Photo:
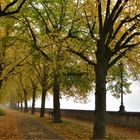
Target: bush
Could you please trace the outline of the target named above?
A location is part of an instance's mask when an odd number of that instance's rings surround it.
[[[2,109],[0,109],[0,116],[5,115],[5,111]]]

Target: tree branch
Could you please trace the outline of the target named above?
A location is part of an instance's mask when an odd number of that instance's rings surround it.
[[[99,28],[99,33],[101,38],[102,32],[102,27],[103,29],[102,25],[103,27],[102,22],[102,13],[101,0],[97,0],[98,8],[98,14]]]
[[[106,15],[105,17],[104,28],[108,25],[106,25],[110,14],[110,0],[107,0]]]
[[[118,52],[121,48],[122,45],[121,44],[126,38],[129,34],[130,33],[136,29],[136,24],[132,25],[128,30],[126,30],[119,40],[117,42],[114,48],[114,53]]]
[[[85,56],[82,54],[84,53],[77,52],[73,50],[70,48],[68,48],[68,51],[73,53],[74,54],[75,54],[81,58],[86,62],[91,65],[93,66],[97,65],[92,61],[90,60]]]
[[[47,5],[43,0],[42,5],[43,5],[48,17],[49,21],[54,29],[55,29],[57,24],[56,19],[56,18],[53,12]],[[52,16],[54,19],[55,23],[54,24],[50,16],[48,11],[50,11],[51,12]]]
[[[22,0],[22,1],[16,10],[11,11],[7,12],[6,13],[7,10],[18,2],[18,0],[15,0],[7,5],[6,6],[3,11],[2,9],[0,12],[0,17],[9,15],[18,13],[19,11],[22,7],[26,0]]]
[[[139,36],[140,34],[140,32],[136,32],[134,33],[128,37],[122,45],[121,45],[123,49],[123,45],[124,47],[128,45],[125,45],[132,40],[130,39],[132,39],[136,36]]]
[[[97,41],[97,37],[95,37],[93,32],[96,22],[96,20],[94,21],[92,26],[90,25],[86,11],[84,11],[86,19],[88,30],[89,28],[89,32],[92,38]]]
[[[140,16],[140,14],[136,15],[135,16],[131,18],[132,17],[127,16],[125,19],[121,20],[120,24],[118,25],[112,36],[112,39],[114,39],[119,31],[120,31],[121,27],[126,23],[129,23],[135,20],[136,19],[137,21]]]
[[[117,0],[117,1],[108,19],[108,21],[106,21],[106,26],[104,28],[104,33],[109,36],[111,36],[113,31],[113,27],[115,23],[115,22],[119,16],[123,9],[125,4],[126,4],[128,0],[123,1],[121,0]]]
[[[129,51],[140,44],[140,42],[138,43],[127,45],[122,48],[126,49],[121,52],[120,53],[119,55],[112,60],[109,64],[109,68],[114,65],[117,61],[123,57],[126,53],[127,52]],[[115,54],[116,54],[116,53],[115,52]]]
[[[7,4],[5,8],[3,9],[3,13],[4,12],[14,5],[19,1],[17,0],[12,1],[11,3]]]
[[[50,59],[47,54],[38,47],[37,46],[37,41],[36,36],[33,30],[32,29],[30,24],[26,17],[24,17],[24,18],[26,22],[32,37],[33,43],[32,47],[36,49],[41,55],[49,61]]]
[[[46,29],[46,33],[49,33],[50,32],[47,24],[44,17],[42,15],[36,7],[31,3],[30,4],[33,8],[38,14],[41,18],[44,24]]]

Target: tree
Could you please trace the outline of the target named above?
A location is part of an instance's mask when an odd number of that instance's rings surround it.
[[[17,41],[16,36],[20,35],[16,32],[14,25],[16,24],[14,20],[12,19],[5,18],[1,18],[0,20],[1,24],[0,28],[1,32],[0,39],[0,73],[0,90],[4,81],[5,82],[6,82],[10,76],[14,75],[16,74],[15,69],[22,66],[27,63],[25,62],[26,58],[28,58],[30,54],[28,49],[25,50],[25,47],[23,43],[22,44],[22,45]],[[24,46],[24,50],[23,48]]]
[[[124,56],[130,51],[137,46],[139,46],[139,34],[140,36],[139,28],[139,24],[140,16],[138,7],[139,1],[134,0],[132,8],[132,1],[128,0],[119,0],[115,1],[107,0],[102,1],[98,0],[72,1],[74,0],[68,1],[59,0],[57,1],[50,1],[50,3],[42,1],[40,6],[38,8],[38,1],[33,3],[27,8],[34,8],[39,15],[32,14],[37,17],[39,16],[41,22],[35,22],[38,21],[27,17],[25,19],[27,25],[29,30],[32,37],[31,42],[32,40],[33,47],[45,57],[47,61],[55,60],[59,60],[61,55],[56,55],[60,52],[69,52],[77,55],[87,63],[92,66],[95,73],[96,81],[95,79],[96,86],[95,99],[96,97],[95,105],[95,109],[94,132],[93,139],[102,139],[105,137],[105,133],[106,97],[106,81],[108,70]],[[46,37],[47,43],[41,48],[38,47],[41,41],[37,40],[38,34],[44,32],[46,33]],[[54,70],[54,75],[58,76],[59,70],[61,65],[57,65],[57,69]],[[37,28],[43,23],[43,28]],[[54,50],[53,53],[49,53],[51,49]],[[133,10],[137,7],[137,11]],[[57,61],[54,61],[56,65]],[[43,47],[45,48],[43,51]]]
[[[0,2],[0,17],[2,17],[14,14],[19,12],[26,0],[22,0],[19,4],[19,1],[17,0],[13,0],[13,1],[8,3],[5,1]],[[4,48],[2,53],[0,52],[1,55],[0,56],[1,58],[0,59],[1,60],[0,65],[0,90],[2,85],[3,79],[2,76],[1,78],[3,69],[3,66],[2,62],[3,64],[2,60],[3,58],[2,57],[4,57],[5,53],[5,48]],[[17,7],[15,10],[14,7],[16,4],[17,6]],[[8,71],[10,72],[8,74],[12,72],[14,69],[14,67],[12,71]],[[4,45],[6,45],[5,43]]]
[[[41,102],[40,117],[44,117],[45,113],[45,104],[47,91],[52,87],[52,74],[51,67],[50,63],[47,63],[38,52],[34,52],[34,54],[32,54],[33,60],[32,58],[32,62],[29,63],[30,67],[30,71],[32,72],[32,77],[34,77],[34,78],[33,80],[30,76],[31,83],[33,88],[33,100],[32,105],[33,107],[35,103],[35,99],[36,93],[35,93],[37,88],[37,84],[40,84],[41,90]],[[34,110],[32,107],[33,111],[31,112],[34,112]]]
[[[45,65],[45,63],[43,64],[38,64],[36,68],[36,70],[38,74],[39,79],[41,87],[42,87],[41,100],[41,104],[40,117],[44,117],[45,112],[45,108],[46,94],[48,90],[52,87],[51,75],[52,75],[50,72],[49,66],[50,68],[49,63],[47,66],[47,62]]]
[[[62,76],[61,79],[61,91],[62,96],[66,96],[68,98],[73,97],[73,98],[76,102],[80,101],[82,102],[86,102],[89,95],[94,88],[94,84],[95,76],[94,74],[91,66],[84,62],[79,59],[79,57],[75,57],[72,53],[71,55],[66,55],[68,56],[66,57],[70,56],[69,61],[65,67],[65,71]],[[73,59],[74,58],[76,59]],[[76,60],[78,61],[75,61]]]
[[[38,45],[40,41],[37,40],[37,32],[35,32],[34,28],[30,26],[31,27],[28,26],[32,35],[33,40],[35,49],[43,55],[46,60],[52,63],[53,83],[53,95],[54,111],[53,122],[57,122],[55,123],[61,122],[60,101],[60,91],[64,91],[63,80],[62,80],[64,76],[69,75],[68,69],[69,69],[73,70],[71,68],[67,67],[67,70],[65,67],[72,64],[71,63],[78,65],[72,61],[70,61],[74,58],[67,52],[64,46],[68,45],[65,41],[67,40],[70,28],[72,23],[71,21],[71,17],[73,18],[75,15],[75,9],[74,9],[76,5],[74,1],[73,0],[69,1],[59,0],[57,1],[51,1],[47,2],[43,1],[40,2],[40,7],[37,7],[38,3],[30,3],[30,4],[34,10],[34,19],[38,28],[38,33],[40,32],[41,34],[45,32],[46,33],[42,36],[45,36],[45,40],[42,48],[40,47],[39,49]],[[79,75],[82,74],[78,72],[76,73],[71,71],[71,75],[72,73],[75,75]],[[41,20],[37,21],[36,20],[36,15]],[[75,89],[77,88],[78,90],[78,84],[76,85],[75,83]],[[83,86],[79,86],[79,92],[81,87]],[[87,64],[83,64],[83,68],[85,65]],[[70,77],[69,80],[73,80]],[[90,86],[92,82],[90,80]],[[75,82],[76,84],[76,80],[75,78]]]
[[[110,71],[109,70],[109,75],[107,79],[107,84],[108,82],[107,88],[115,98],[118,98],[116,99],[120,98],[121,94],[121,83],[123,87],[123,92],[124,94],[128,94],[132,92],[130,90],[130,86],[131,84],[130,79],[132,76],[132,75],[128,70],[130,69],[127,69],[127,64],[126,67],[123,63],[123,71],[121,71],[120,64],[122,63],[114,65]],[[123,79],[123,84],[121,80],[121,74],[124,77],[122,77]]]
[[[19,74],[19,80],[21,87],[23,91],[24,99],[24,112],[28,112],[29,111],[28,108],[28,103],[29,95],[31,91],[31,89],[32,89],[28,78],[27,73],[23,72]]]
[[[125,63],[126,61],[127,64],[129,69],[129,73],[130,71],[132,76],[133,74],[133,80],[139,80],[140,76],[140,68],[139,70],[140,63],[140,59],[139,54],[140,48],[134,48],[133,51],[132,51],[126,55]]]
[[[68,7],[66,6],[69,6],[67,1],[52,1],[48,2],[42,1],[40,3],[40,7],[38,7],[38,1],[34,2],[31,2],[30,5],[33,8],[34,12],[32,12],[32,15],[30,20],[26,14],[25,19],[25,21],[31,35],[31,39],[33,44],[32,47],[36,49],[37,51],[43,55],[47,62],[45,63],[51,62],[52,66],[53,80],[54,110],[54,113],[53,122],[61,122],[60,107],[60,100],[59,102],[60,94],[60,81],[62,74],[64,70],[65,64],[68,61],[63,58],[65,58],[64,53],[67,53],[61,48],[66,44],[63,44],[65,40],[65,35],[67,31],[69,25],[66,20],[67,18],[67,11]],[[43,42],[40,46],[40,40],[38,40],[38,36],[40,39],[42,36],[42,39],[45,35],[45,41],[41,41]],[[39,18],[41,20],[38,20],[38,16]],[[50,5],[52,6],[50,8],[49,4]],[[38,31],[35,30],[38,29]],[[72,21],[67,21],[70,22]]]
[[[36,92],[37,94],[38,85],[38,81],[33,73],[32,73],[29,77],[32,87],[32,101],[31,114],[33,115],[35,112],[35,104],[37,95]]]
[[[140,13],[134,12],[132,7],[132,11],[131,9],[131,4],[129,0],[118,0],[115,2],[109,0],[103,1],[98,0],[96,1],[84,1],[82,5],[82,3],[80,3],[81,7],[88,7],[92,7],[91,9],[85,8],[84,9],[82,16],[85,15],[86,25],[87,28],[85,29],[93,42],[95,47],[91,46],[87,48],[84,52],[81,51],[80,52],[75,49],[75,50],[71,47],[68,48],[69,51],[77,55],[83,59],[85,61],[94,67],[95,71],[96,80],[95,81],[96,85],[95,98],[95,111],[94,126],[94,130],[93,139],[103,139],[105,138],[106,106],[106,80],[107,74],[109,69],[125,55],[128,51],[133,51],[131,50],[140,44],[140,43],[138,39],[140,34],[138,27],[139,28]],[[80,27],[78,25],[77,28],[77,32],[75,31],[76,29],[76,25],[71,26],[71,31],[70,33],[71,37],[79,39],[83,39],[83,37],[76,34],[78,32],[80,35]],[[83,53],[89,50],[90,47],[90,51],[93,57],[89,58],[85,53]],[[95,8],[97,12],[93,13],[93,8],[94,8]],[[83,31],[83,27],[81,27],[82,30],[81,32]],[[138,0],[137,3],[139,3]]]

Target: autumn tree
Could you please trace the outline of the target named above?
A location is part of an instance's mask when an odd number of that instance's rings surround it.
[[[0,28],[1,32],[0,39],[0,73],[0,90],[2,85],[2,83],[7,81],[9,77],[16,74],[16,68],[21,67],[25,64],[26,64],[25,59],[29,57],[30,54],[29,49],[25,49],[26,47],[24,46],[25,44],[26,43],[22,43],[22,46],[17,40],[16,36],[17,36],[21,33],[18,33],[14,26],[16,23],[13,19],[3,18],[0,19],[1,24]],[[23,50],[23,46],[24,48]]]
[[[50,64],[46,63],[42,63],[44,62],[40,63],[40,64],[38,63],[35,67],[35,71],[36,69],[37,76],[39,80],[39,82],[41,86],[42,90],[41,97],[41,104],[40,117],[44,117],[45,111],[45,104],[47,91],[52,87],[52,74],[49,68],[50,68]]]
[[[37,96],[37,92],[39,88],[38,86],[39,82],[37,78],[33,72],[32,67],[31,69],[30,73],[31,72],[28,78],[30,79],[30,82],[32,86],[32,100],[31,113],[32,115],[35,114],[35,104]],[[32,73],[32,74],[31,75],[31,73]]]
[[[73,98],[76,102],[80,101],[83,102],[87,100],[87,98],[92,90],[94,90],[94,84],[95,76],[94,74],[91,66],[81,60],[78,56],[76,57],[75,58],[74,54],[70,54],[72,55],[67,55],[67,59],[70,61],[65,65],[65,71],[64,71],[62,76],[61,77],[61,89],[62,95],[60,96],[64,96],[68,98],[73,97]],[[73,59],[74,58],[76,59]],[[76,60],[78,61],[75,61]]]
[[[19,12],[19,11],[22,7],[26,0],[23,0],[19,2],[18,0],[14,0],[9,2],[7,1],[0,1],[0,17],[2,17],[14,14]],[[5,43],[0,53],[0,62],[1,60],[0,65],[0,88],[1,88],[3,80],[4,80],[2,77],[2,72],[4,67],[3,66],[3,59],[5,58],[3,58],[5,54],[5,45],[6,45]],[[16,9],[15,7],[16,5]]]
[[[24,97],[23,91],[19,81],[19,79],[17,75],[15,75],[13,76],[12,74],[12,78],[8,78],[8,79],[5,85],[4,83],[1,89],[1,93],[0,95],[1,99],[0,97],[0,102],[4,104],[9,104],[14,105],[15,108],[20,110],[23,111],[23,107]]]
[[[71,47],[68,48],[69,51],[76,54],[89,64],[93,66],[95,71],[96,80],[95,81],[96,85],[95,98],[95,111],[94,126],[94,130],[93,139],[104,139],[105,137],[106,104],[106,80],[109,69],[124,56],[125,56],[127,52],[132,51],[132,49],[140,45],[139,38],[140,33],[139,30],[139,25],[140,15],[139,10],[134,12],[134,8],[131,7],[132,5],[131,1],[127,0],[123,1],[124,0],[117,0],[116,2],[108,0],[104,1],[95,1],[89,1],[79,2],[79,7],[83,8],[82,20],[85,15],[86,26],[81,25],[81,32],[85,31],[93,42],[93,46],[89,47],[86,46],[84,51],[76,51],[78,50]],[[71,31],[69,35],[74,38],[83,39],[83,35],[79,35],[80,33],[80,27],[74,24],[71,27]],[[87,52],[90,48],[90,53],[91,57],[87,56]],[[136,3],[133,3],[134,6],[137,7]],[[138,6],[139,4],[138,0],[137,2]]]
[[[66,91],[65,88],[69,89],[69,91],[65,92],[66,93],[70,93],[70,89],[73,85],[73,96],[75,95],[76,97],[76,89],[79,89],[79,91],[77,94],[77,98],[79,95],[79,98],[82,92],[83,97],[87,97],[85,91],[88,91],[93,86],[91,86],[94,75],[92,78],[87,82],[86,83],[90,88],[83,86],[85,88],[82,88],[82,84],[80,84],[80,82],[84,84],[86,78],[89,73],[89,76],[91,72],[87,73],[87,67],[86,63],[76,60],[79,62],[74,62],[73,57],[70,53],[66,51],[65,46],[67,46],[67,42],[64,42],[68,39],[69,35],[68,36],[69,32],[72,23],[71,20],[71,16],[74,17],[75,15],[75,10],[77,10],[73,7],[77,7],[74,1],[61,1],[57,0],[59,1],[52,1],[48,2],[42,1],[40,3],[40,7],[38,7],[38,3],[30,3],[30,4],[34,11],[33,19],[36,21],[36,26],[38,29],[38,34],[35,30],[27,20],[29,29],[33,39],[35,49],[42,54],[47,61],[51,62],[52,67],[53,71],[53,95],[54,111],[53,122],[61,122],[60,105],[60,91]],[[39,42],[37,38],[39,32],[44,34],[45,40],[43,45],[41,45],[45,47],[39,47]],[[65,79],[67,78],[71,84],[69,87],[64,84],[67,81],[62,81]],[[80,66],[83,65],[83,69],[82,70],[78,70],[78,66]],[[36,20],[36,15],[41,20]],[[83,77],[80,80],[79,76]],[[77,67],[73,68],[75,64]],[[77,68],[76,72],[73,70]],[[43,36],[42,38],[42,39],[44,40]],[[79,84],[78,86],[78,82],[79,80]],[[81,90],[80,89],[83,89],[83,91]],[[68,77],[71,76],[71,78]],[[67,10],[70,9],[72,10]]]
[[[125,61],[126,61],[128,68],[129,66],[129,71],[131,74],[132,76],[133,74],[133,79],[135,80],[139,80],[140,78],[140,68],[139,70],[140,62],[140,58],[139,54],[140,48],[134,48],[133,51],[132,51],[129,53],[127,53]]]
[[[52,67],[53,78],[52,79],[53,83],[54,103],[54,122],[61,122],[60,116],[60,105],[59,101],[60,87],[60,82],[61,72],[62,74],[64,69],[65,63],[65,61],[63,57],[64,56],[64,52],[62,48],[64,40],[65,40],[65,31],[66,31],[63,19],[65,16],[66,18],[65,14],[66,10],[67,2],[61,1],[50,2],[48,3],[44,1],[35,1],[37,2],[33,2],[29,3],[30,7],[32,7],[33,11],[29,11],[32,13],[30,13],[31,15],[24,15],[25,23],[28,28],[30,35],[31,39],[32,47],[40,53],[46,59],[46,63],[51,63]],[[51,4],[51,9],[49,8],[49,4]],[[56,10],[56,5],[59,5],[57,9]],[[28,16],[32,17],[28,19]],[[39,17],[39,21],[38,19],[37,17]],[[40,6],[37,5],[40,4]]]
[[[130,71],[130,69],[126,67],[128,67],[128,65],[127,64],[120,62],[122,63],[116,64],[111,68],[113,69],[110,69],[108,78],[107,79],[107,84],[108,82],[107,88],[115,98],[118,98],[116,99],[120,98],[121,94],[121,92],[123,92],[124,95],[127,94],[131,93],[130,88],[131,82],[130,80],[134,79],[132,73],[128,71]],[[123,87],[123,91],[120,90],[122,90],[122,89]]]
[[[119,0],[115,1],[107,0],[102,1],[98,0],[72,1],[74,0],[68,1],[59,0],[57,1],[50,1],[50,3],[42,1],[31,2],[28,8],[32,7],[37,14],[33,12],[32,13],[34,17],[40,17],[35,19],[26,17],[25,17],[26,24],[30,32],[29,33],[32,37],[31,42],[32,40],[33,47],[41,53],[47,61],[54,60],[55,64],[54,75],[55,79],[54,81],[59,81],[59,71],[63,65],[58,60],[62,59],[60,54],[63,52],[69,52],[69,54],[76,54],[88,64],[92,66],[95,73],[96,80],[95,81],[96,85],[95,98],[96,98],[95,105],[94,133],[93,139],[102,139],[105,137],[106,103],[106,81],[108,70],[124,56],[135,47],[139,45],[139,34],[140,36],[139,27],[139,22],[140,18],[139,9],[139,2],[135,0],[132,4],[132,0]],[[46,37],[47,43],[40,48],[39,46],[40,42],[38,39],[40,31],[46,33]],[[55,86],[57,87],[57,94],[59,90],[58,88],[59,86],[58,82]],[[38,27],[43,24],[42,28]],[[51,51],[54,53],[47,53]],[[39,22],[36,21],[40,18]],[[72,58],[75,59],[75,57]]]

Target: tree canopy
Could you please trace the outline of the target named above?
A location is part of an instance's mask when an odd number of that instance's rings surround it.
[[[33,1],[25,0],[13,0],[12,2],[7,0],[8,1],[1,1],[0,10],[0,17],[2,22],[0,38],[1,43],[0,46],[2,48],[0,54],[0,80],[2,80],[3,74],[3,60],[6,57],[10,64],[10,68],[6,69],[5,75],[11,74],[14,75],[23,71],[28,67],[26,63],[31,64],[31,66],[35,66],[33,70],[37,69],[38,76],[47,75],[49,72],[49,82],[53,84],[52,88],[53,93],[57,89],[56,93],[58,94],[56,102],[59,100],[59,90],[65,93],[65,95],[85,98],[88,92],[94,87],[95,89],[95,109],[94,130],[93,139],[102,139],[105,137],[106,95],[106,85],[110,78],[112,86],[113,84],[117,85],[114,80],[117,79],[118,73],[118,64],[123,60],[126,66],[126,70],[131,71],[128,73],[139,76],[139,68],[140,25],[140,0],[102,0],[61,0],[49,1],[37,0]],[[6,20],[8,24],[5,31],[4,26]],[[42,80],[46,82],[43,87],[47,86],[48,81]],[[17,66],[24,66],[21,68],[17,68]],[[14,63],[10,63],[14,60]],[[7,49],[6,54],[5,49]]]

